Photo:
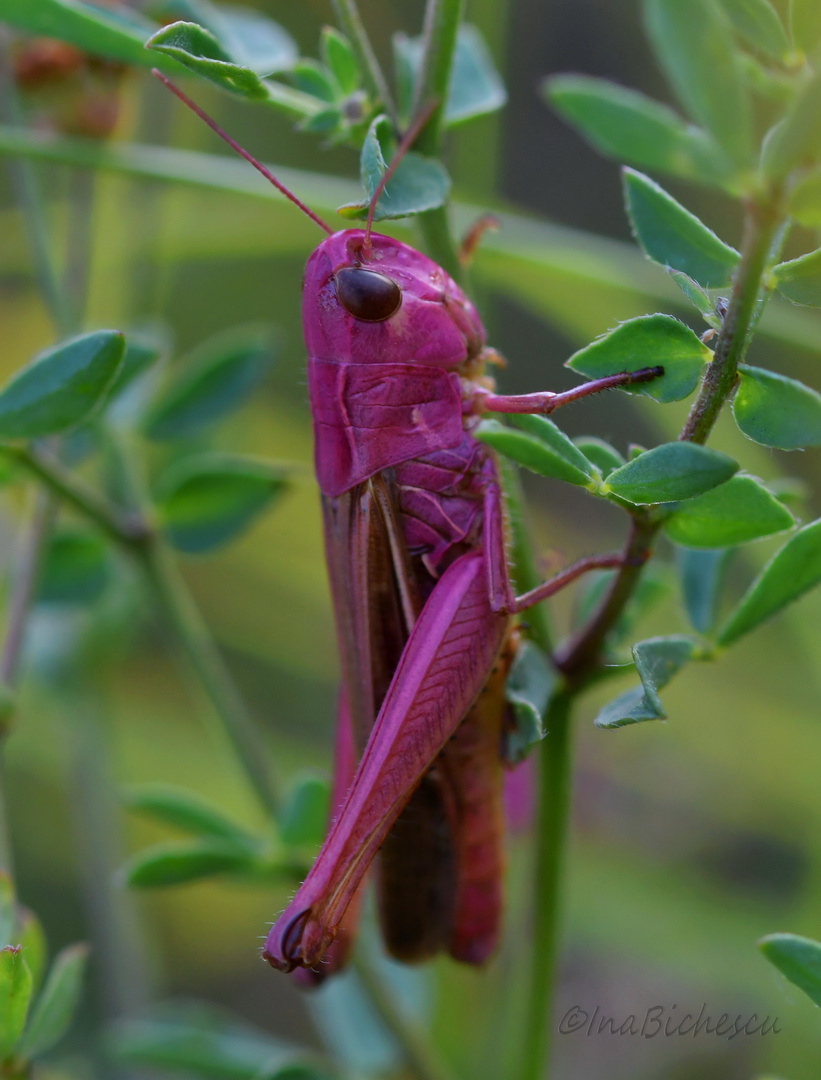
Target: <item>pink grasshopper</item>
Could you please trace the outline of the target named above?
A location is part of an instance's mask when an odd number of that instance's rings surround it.
[[[303,284],[303,324],[327,560],[342,666],[332,824],[310,873],[267,935],[263,956],[278,970],[309,969],[319,978],[342,965],[352,936],[363,879],[377,853],[380,917],[387,948],[401,960],[419,960],[444,950],[460,961],[479,965],[489,957],[497,943],[502,899],[503,839],[501,742],[508,715],[503,685],[518,644],[516,616],[590,570],[620,566],[619,554],[585,558],[523,596],[515,596],[506,559],[505,509],[495,454],[473,434],[484,413],[550,413],[560,406],[601,390],[649,380],[664,372],[658,367],[610,376],[559,394],[497,395],[485,369],[495,358],[474,305],[438,265],[406,244],[370,230],[376,203],[413,131],[407,134],[372,199],[366,228],[333,231],[164,77],[159,76],[198,115],[328,234],[308,259]]]

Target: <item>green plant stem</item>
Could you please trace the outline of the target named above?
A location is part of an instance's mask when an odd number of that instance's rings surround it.
[[[569,731],[574,701],[601,668],[604,643],[633,595],[663,518],[648,511],[633,514],[623,562],[601,604],[581,631],[553,658],[565,679],[565,686],[552,698],[545,721],[547,734],[540,750],[539,812],[534,893],[535,929],[522,1080],[545,1080],[550,1049],[550,1012],[555,976],[558,933],[559,892],[567,826],[571,767]],[[680,436],[681,440],[705,443],[724,405],[736,385],[739,362],[743,361],[753,330],[767,296],[766,276],[783,221],[775,192],[769,200],[746,205],[743,245],[729,306],[714,353],[698,395]]]
[[[32,447],[1,444],[0,450],[37,479],[52,493],[71,506],[98,527],[113,541],[130,547],[145,542],[150,534],[148,526],[137,516],[116,508],[95,490],[60,463],[56,457]]]
[[[530,951],[530,991],[528,996],[523,1060],[519,1080],[544,1080],[551,1041],[550,1014],[558,957],[559,910],[571,795],[571,720],[572,694],[560,689],[552,698],[544,719],[546,734],[538,750],[539,773],[534,886],[536,901],[533,911],[534,922]]]
[[[412,115],[416,115],[430,102],[437,103],[425,125],[414,143],[414,149],[429,156],[437,156],[440,148],[442,128],[458,31],[462,16],[464,0],[428,0],[423,31],[423,55],[422,64],[414,92]]]
[[[774,199],[761,203],[751,201],[746,208],[742,257],[734,283],[730,303],[712,361],[708,368],[699,393],[680,436],[682,440],[704,444],[712,429],[724,403],[734,389],[738,375],[738,366],[746,353],[751,329],[759,314],[763,279],[768,266],[771,250],[782,226],[783,218]]]
[[[349,39],[360,63],[367,90],[374,99],[381,102],[387,112],[396,123],[397,119],[396,107],[383,72],[374,52],[357,7],[355,0],[331,0],[340,27]]]
[[[258,734],[254,723],[198,608],[179,573],[175,562],[161,537],[156,535],[134,549],[146,574],[160,608],[174,632],[194,675],[214,707],[259,800],[273,819],[278,815],[279,801],[267,763],[267,751]]]
[[[414,1080],[451,1080],[451,1074],[432,1052],[425,1032],[415,1020],[406,1014],[398,1003],[392,990],[370,965],[355,957],[354,967],[371,1003],[382,1021],[398,1045]]]

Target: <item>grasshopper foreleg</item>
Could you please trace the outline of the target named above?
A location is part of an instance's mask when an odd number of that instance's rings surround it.
[[[560,407],[586,397],[606,390],[648,382],[664,374],[664,367],[654,366],[631,372],[623,372],[585,383],[562,393],[542,392],[520,395],[498,395],[485,391],[481,392],[479,400],[480,410],[512,414],[535,414],[548,415]]]

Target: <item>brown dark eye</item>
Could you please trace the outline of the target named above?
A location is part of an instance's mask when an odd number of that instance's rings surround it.
[[[338,270],[334,276],[338,299],[345,309],[359,320],[370,322],[380,322],[389,318],[400,307],[402,296],[400,288],[393,280],[377,272],[357,267],[349,267]]]

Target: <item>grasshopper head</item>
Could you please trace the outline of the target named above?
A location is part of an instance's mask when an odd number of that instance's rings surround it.
[[[303,286],[303,329],[309,354],[318,359],[357,363],[412,362],[454,370],[480,353],[486,336],[476,310],[450,276],[430,259],[398,240],[373,233],[366,253],[363,229],[336,232],[321,243],[308,260]]]

